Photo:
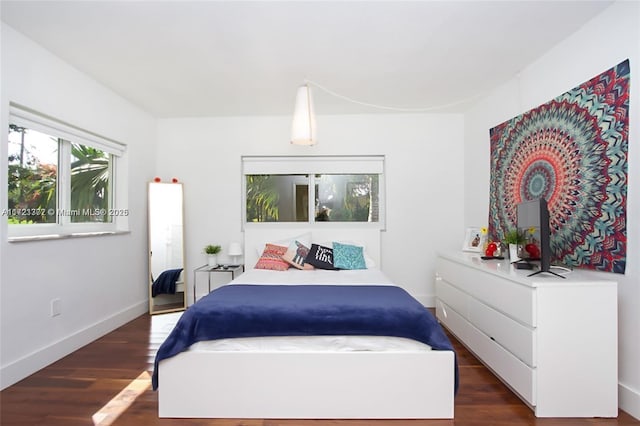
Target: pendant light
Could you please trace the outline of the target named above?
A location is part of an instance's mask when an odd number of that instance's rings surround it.
[[[315,145],[316,141],[316,121],[311,91],[309,86],[310,84],[323,91],[333,96],[349,102],[370,108],[401,112],[414,113],[421,113],[441,110],[453,107],[457,105],[472,102],[486,95],[486,92],[479,92],[467,98],[455,101],[447,104],[415,108],[407,107],[385,106],[361,101],[339,94],[328,89],[313,81],[305,79],[304,84],[298,88],[296,98],[292,127],[291,144],[308,146]]]
[[[296,99],[292,126],[291,143],[298,145],[314,145],[316,142],[316,122],[313,104],[311,95],[311,91],[307,83],[298,88]]]

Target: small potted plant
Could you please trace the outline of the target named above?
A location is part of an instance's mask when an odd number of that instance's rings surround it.
[[[217,254],[221,252],[222,249],[220,245],[214,245],[210,244],[206,246],[205,245],[204,251],[207,255],[208,259],[208,266],[214,267],[218,266],[217,261]]]
[[[504,242],[508,245],[509,249],[509,256],[512,261],[519,260],[519,246],[525,243],[525,237],[523,233],[517,229],[511,229],[507,231],[504,237]]]

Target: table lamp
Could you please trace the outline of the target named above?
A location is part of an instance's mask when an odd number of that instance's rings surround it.
[[[238,261],[237,257],[242,255],[242,248],[239,242],[233,242],[231,244],[230,242],[228,254],[231,258],[233,263],[233,267],[238,265]]]

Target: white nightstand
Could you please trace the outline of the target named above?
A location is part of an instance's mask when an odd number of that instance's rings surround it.
[[[219,287],[227,284],[244,272],[244,265],[230,265],[226,266],[222,265],[215,267],[204,265],[194,270],[194,282],[193,287],[194,303],[200,298]],[[206,294],[202,289],[199,294],[197,289],[203,287],[198,281],[199,276],[203,281],[204,279],[203,274],[206,274]]]

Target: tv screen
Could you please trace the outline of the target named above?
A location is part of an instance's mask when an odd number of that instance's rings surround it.
[[[517,225],[518,229],[525,237],[524,253],[528,255],[525,260],[534,261],[532,260],[540,261],[540,270],[530,275],[533,275],[543,272],[548,272],[560,276],[550,271],[551,265],[550,232],[548,204],[544,198],[534,200],[524,201],[517,205]]]

